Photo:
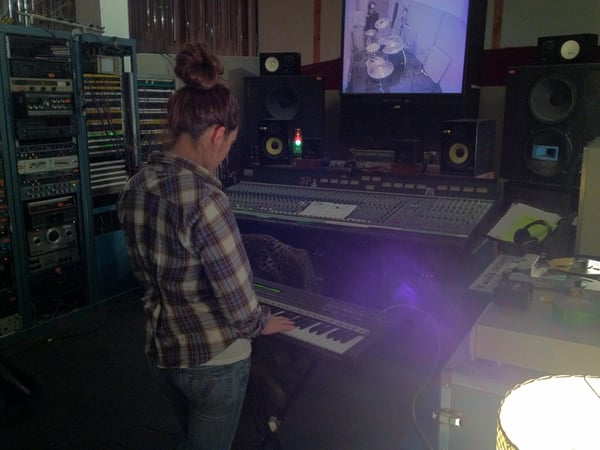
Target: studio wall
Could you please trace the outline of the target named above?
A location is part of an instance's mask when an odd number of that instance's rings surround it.
[[[342,7],[343,0],[323,0],[319,2],[312,0],[258,0],[258,47],[260,52],[280,52],[295,51],[300,52],[303,65],[339,59],[341,48]],[[500,48],[536,47],[538,37],[582,33],[600,33],[600,3],[596,0],[571,0],[567,2],[557,2],[553,0],[503,0],[502,25],[500,29]],[[504,115],[505,86],[501,83],[481,86],[479,117],[496,120],[495,169],[499,169]],[[339,95],[336,89],[328,89],[325,94],[325,116],[326,122],[325,143],[331,157],[336,157],[345,150],[338,148],[339,110]],[[110,27],[123,21],[123,7],[126,11],[127,0],[96,0],[85,3],[98,3],[98,9],[102,14],[102,26]],[[492,25],[494,16],[495,0],[489,0],[484,48],[490,50],[492,45]],[[317,40],[315,38],[315,7],[320,4],[320,28]],[[122,29],[114,35],[128,35],[127,31]],[[95,9],[91,7],[78,9],[83,12]],[[313,60],[316,53],[320,61]]]

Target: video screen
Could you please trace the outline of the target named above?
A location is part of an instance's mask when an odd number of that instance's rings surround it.
[[[463,94],[469,0],[345,0],[344,11],[342,57],[343,69],[341,94],[375,94],[380,93],[417,94],[422,93]]]
[[[531,158],[535,160],[548,161],[559,161],[559,147],[554,145],[544,145],[534,144],[532,150]]]

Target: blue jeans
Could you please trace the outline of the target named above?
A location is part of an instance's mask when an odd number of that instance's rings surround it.
[[[179,423],[185,433],[186,441],[177,448],[188,450],[228,450],[233,442],[240,417],[248,381],[250,365],[250,357],[232,364],[220,366],[204,366],[186,369],[170,368],[165,369],[156,367],[152,364],[154,373],[164,394],[171,403],[175,411]]]

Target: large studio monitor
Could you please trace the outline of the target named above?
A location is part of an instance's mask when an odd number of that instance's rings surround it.
[[[583,149],[590,140],[600,133],[600,63],[527,66],[510,68],[507,75],[504,126],[500,176],[505,179],[535,184],[578,189]]]
[[[283,76],[249,77],[245,79],[245,108],[248,157],[244,159],[252,164],[285,164],[290,161],[291,155],[289,150],[290,134],[297,128],[301,128],[303,139],[303,158],[320,158],[322,154],[322,145],[324,134],[324,87],[322,78],[313,76]]]

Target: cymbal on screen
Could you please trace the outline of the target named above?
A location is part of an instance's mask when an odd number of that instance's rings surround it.
[[[389,19],[387,18],[380,18],[375,22],[375,26],[377,30],[386,28],[389,24]]]

